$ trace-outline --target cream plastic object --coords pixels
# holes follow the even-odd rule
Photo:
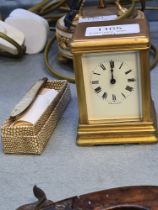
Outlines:
[[[24,44],[24,34],[16,28],[2,21],[0,21],[0,32],[6,35],[11,38],[15,41],[21,46]],[[18,54],[17,53],[17,48],[13,45],[7,41],[2,38],[0,38],[0,49],[4,51],[8,52],[14,55]]]
[[[43,88],[38,95],[36,99],[27,111],[16,121],[12,124],[15,126],[20,125],[18,124],[22,125],[26,123],[33,124],[35,124],[48,107],[55,98],[59,92],[54,89],[51,89]]]
[[[17,28],[23,32],[25,37],[26,53],[29,54],[34,54],[38,53],[43,50],[44,47],[46,43],[49,29],[49,26],[46,20],[43,18],[29,11],[22,9],[16,9],[12,12],[11,12],[8,18],[6,18],[5,22]]]

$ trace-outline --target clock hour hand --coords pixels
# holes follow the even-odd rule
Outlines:
[[[111,78],[110,82],[111,84],[115,84],[116,82],[116,80],[114,78],[114,61],[112,60],[111,59],[110,64],[111,70],[110,68],[111,72]]]

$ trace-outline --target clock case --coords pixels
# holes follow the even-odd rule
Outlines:
[[[150,40],[148,27],[146,19],[129,19],[127,20],[101,22],[79,23],[77,27],[71,44],[71,48],[73,55],[74,64],[76,79],[77,92],[78,96],[79,112],[80,117],[79,120],[79,124],[77,134],[77,144],[82,146],[91,145],[117,144],[128,143],[152,143],[157,141],[157,125],[154,104],[151,98],[150,75],[149,53],[150,45]],[[82,68],[82,54],[90,53],[113,52],[124,52],[126,51],[139,51],[141,68],[142,109],[142,119],[135,121],[127,121],[127,119],[118,121],[119,120],[98,120],[98,123],[89,121],[88,116],[86,102],[86,96],[83,71],[87,70]],[[117,35],[97,36],[87,37],[85,36],[86,28],[88,27],[107,26],[129,24],[133,24],[137,22],[140,26],[140,32],[136,34]]]

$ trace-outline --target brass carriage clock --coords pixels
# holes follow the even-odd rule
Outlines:
[[[98,145],[109,144],[132,143],[149,143],[157,141],[157,132],[156,119],[154,105],[151,98],[150,84],[149,55],[150,42],[147,24],[145,19],[128,20],[120,21],[99,22],[79,23],[76,29],[71,46],[74,60],[79,107],[80,116],[77,139],[77,143],[80,145]]]

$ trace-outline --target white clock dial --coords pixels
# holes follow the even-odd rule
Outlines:
[[[140,70],[140,65],[139,52],[116,52],[114,53],[97,53],[85,54],[82,56],[82,60],[85,88],[85,92],[86,96],[88,117],[89,121],[112,119],[121,120],[119,119],[136,120],[142,118],[142,104]]]
[[[129,97],[135,90],[135,85],[137,81],[136,80],[135,69],[131,69],[127,62],[122,60],[115,59],[109,59],[111,60],[106,60],[96,66],[92,72],[92,74],[90,82],[95,93],[99,96],[102,101],[103,99],[106,103],[113,104],[119,104],[121,103]]]

